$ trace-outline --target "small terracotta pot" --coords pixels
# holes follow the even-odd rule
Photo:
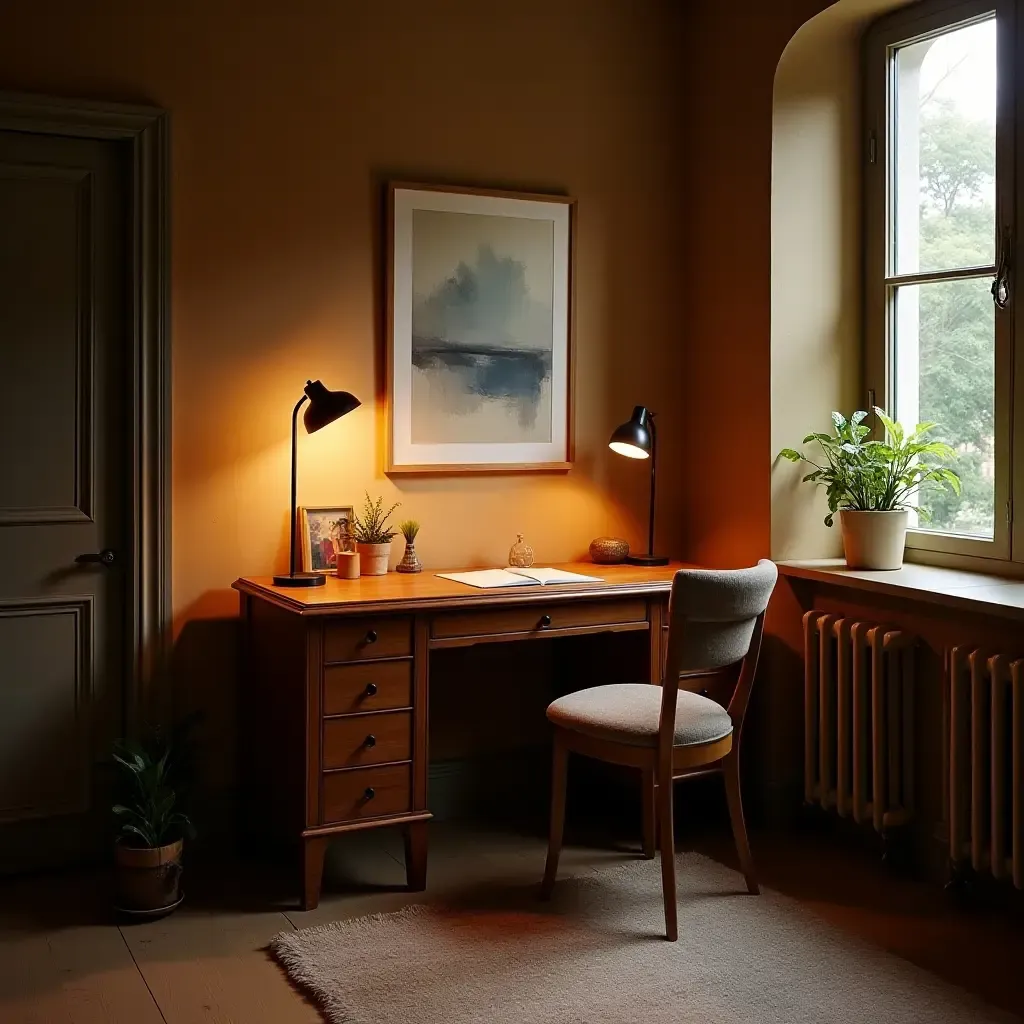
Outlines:
[[[178,841],[156,848],[135,848],[119,842],[115,844],[116,880],[115,887],[117,908],[126,912],[155,913],[173,908],[181,898],[180,886],[182,841]]]
[[[388,571],[391,548],[391,542],[375,544],[357,543],[357,550],[360,556],[360,576],[385,575]]]
[[[891,511],[866,511],[842,510],[840,514],[845,556],[848,567],[861,569],[892,570],[902,568],[908,520],[907,510]]]

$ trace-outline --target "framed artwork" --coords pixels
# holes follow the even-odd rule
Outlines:
[[[388,473],[425,473],[570,469],[573,457],[573,273],[575,201],[567,197],[392,183],[389,188],[387,301]]]
[[[349,528],[353,514],[353,506],[335,507],[299,507],[299,518],[300,544],[302,571],[331,573],[336,569],[338,550],[346,550],[345,543],[351,543]]]

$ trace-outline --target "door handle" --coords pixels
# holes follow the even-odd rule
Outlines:
[[[80,554],[75,558],[75,562],[79,564],[98,563],[105,566],[112,566],[116,560],[116,556],[114,551],[110,549],[103,549],[102,551]]]

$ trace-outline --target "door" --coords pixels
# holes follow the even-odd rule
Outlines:
[[[126,417],[130,404],[128,341],[130,150],[121,142],[3,130],[0,134],[0,662],[0,870],[70,863],[92,856],[109,844],[109,756],[111,740],[124,728],[124,629],[129,456]]]

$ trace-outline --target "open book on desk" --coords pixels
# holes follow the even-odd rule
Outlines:
[[[602,578],[549,568],[510,568],[435,574],[439,577],[479,588],[496,588],[518,586],[603,582]]]

